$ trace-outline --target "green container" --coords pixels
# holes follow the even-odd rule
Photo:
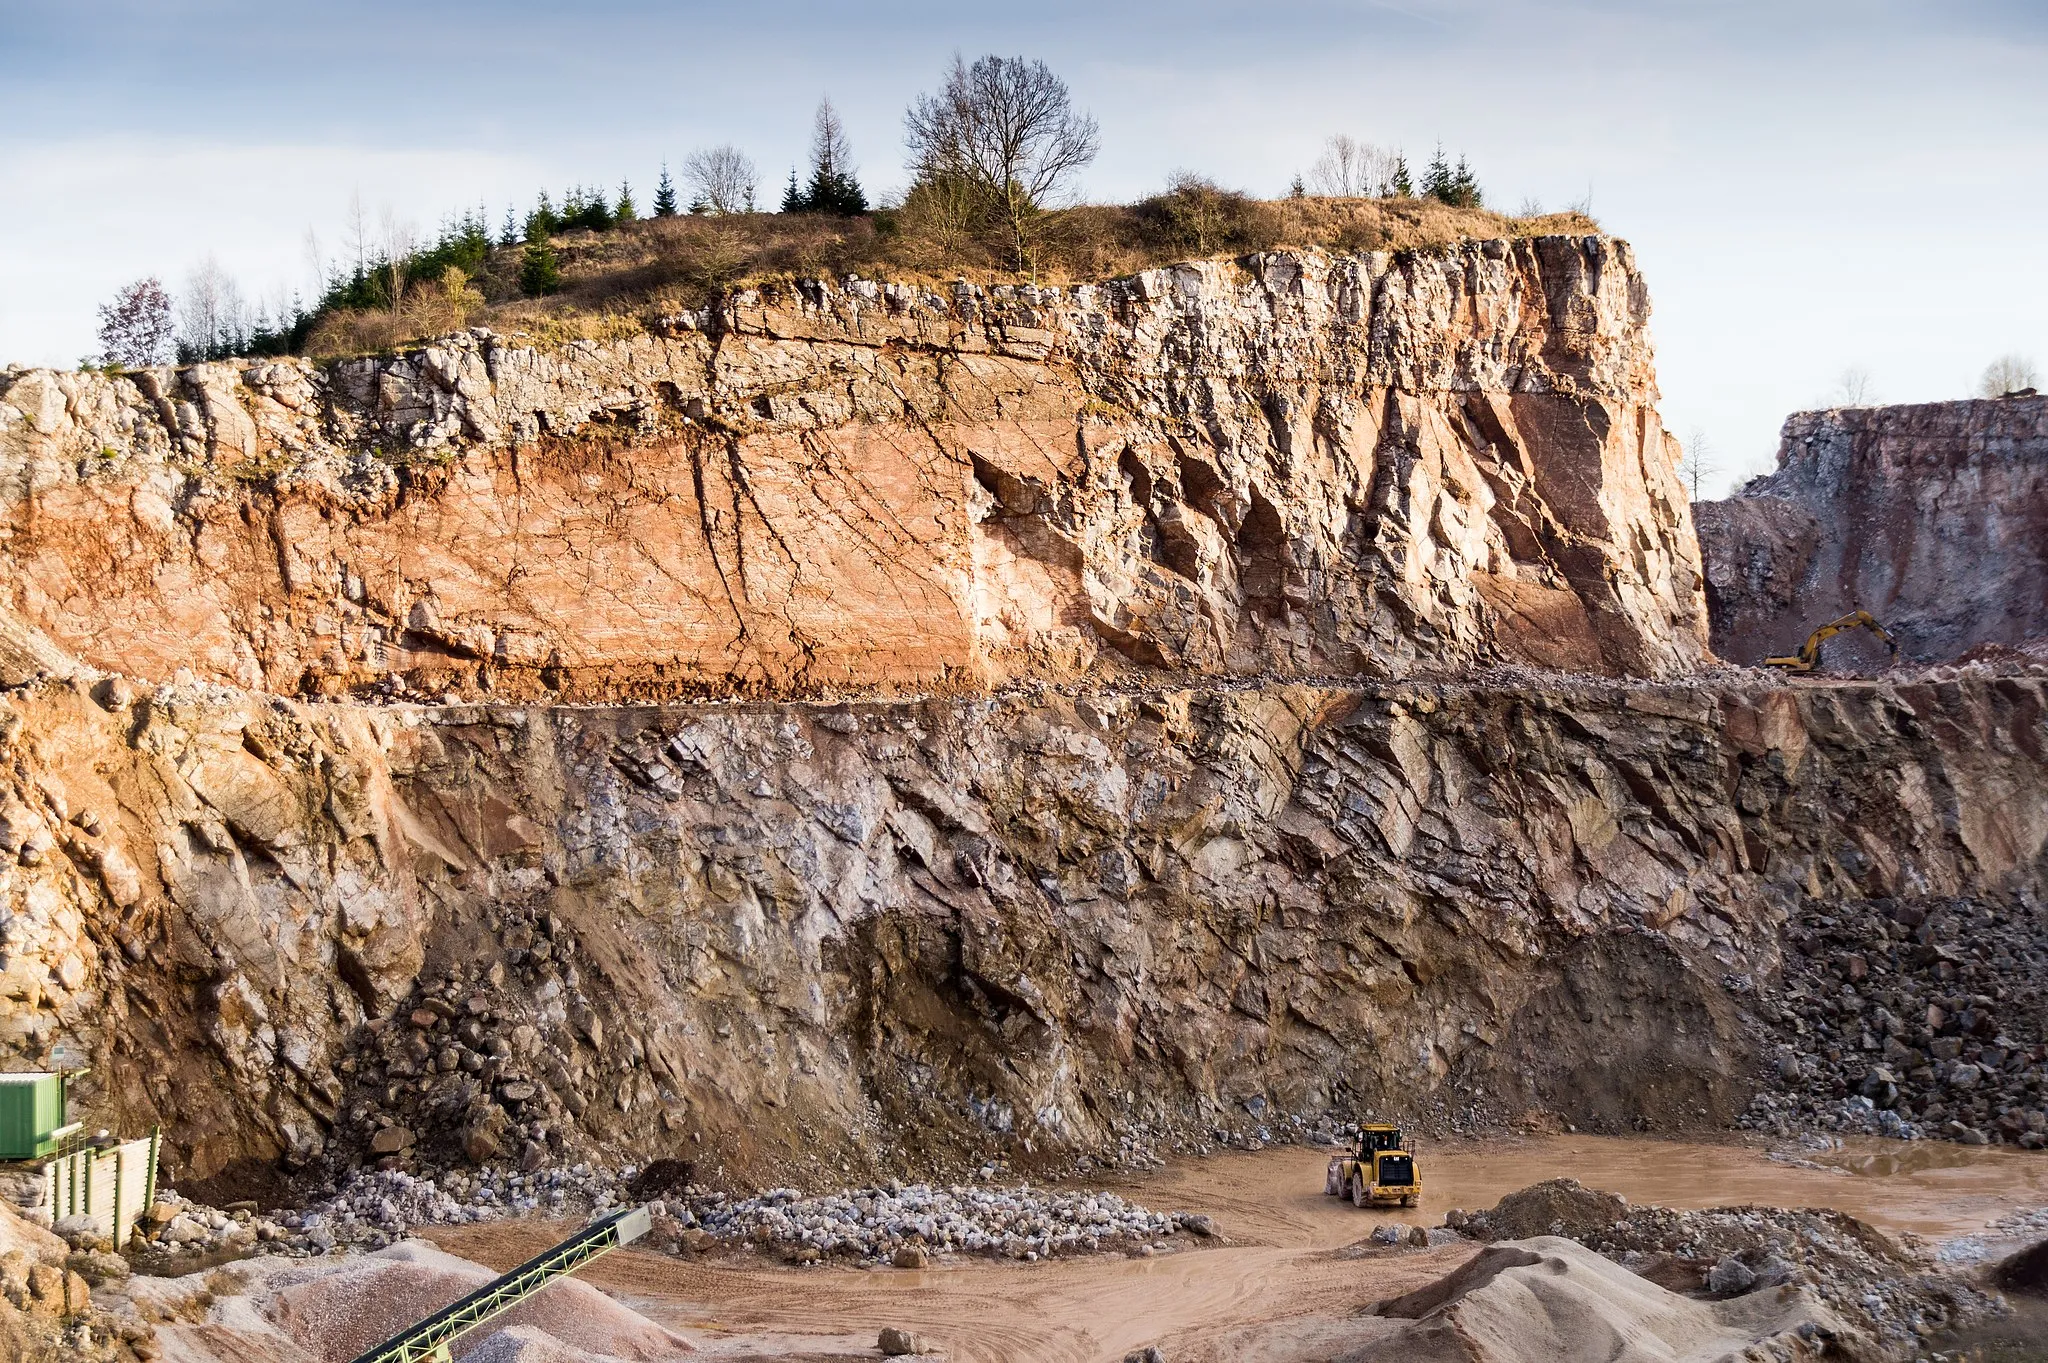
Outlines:
[[[70,1073],[0,1074],[0,1160],[29,1160],[49,1154],[73,1128],[67,1117],[67,1090]]]

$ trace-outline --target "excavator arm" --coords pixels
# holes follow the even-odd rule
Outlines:
[[[1896,638],[1867,611],[1859,609],[1821,626],[1812,632],[1795,655],[1765,658],[1765,665],[1797,673],[1810,673],[1818,665],[1821,644],[1840,633],[1857,628],[1865,628],[1886,645],[1893,659],[1897,658],[1899,649]]]

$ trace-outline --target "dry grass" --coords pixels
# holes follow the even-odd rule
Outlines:
[[[487,300],[481,308],[452,302],[446,290],[422,289],[396,312],[340,312],[324,318],[308,343],[309,354],[326,357],[387,351],[468,324],[526,333],[543,342],[611,338],[639,330],[655,317],[705,306],[728,289],[750,281],[856,273],[915,282],[1070,283],[1113,278],[1165,264],[1279,248],[1428,251],[1465,239],[1596,233],[1599,224],[1575,212],[1522,219],[1481,209],[1456,209],[1431,200],[1295,199],[1260,201],[1195,183],[1134,205],[1085,205],[1044,215],[1034,276],[1008,269],[1000,240],[939,204],[919,203],[857,219],[761,214],[645,220],[608,233],[571,232],[555,240],[565,288],[547,298],[524,298],[517,289],[521,247],[500,248],[474,284]]]

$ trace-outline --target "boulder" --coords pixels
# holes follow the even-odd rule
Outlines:
[[[411,1130],[403,1126],[395,1125],[378,1130],[372,1138],[370,1144],[372,1152],[379,1155],[389,1155],[399,1153],[414,1144],[415,1138]]]
[[[928,1352],[927,1343],[922,1337],[912,1332],[894,1327],[885,1327],[879,1333],[877,1347],[884,1356],[900,1356],[919,1355]]]

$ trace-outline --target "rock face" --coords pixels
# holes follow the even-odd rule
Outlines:
[[[1949,895],[2026,908],[2043,888],[2048,738],[2039,679],[1787,688],[1771,677],[1696,682],[1704,628],[1687,512],[1654,409],[1643,287],[1620,243],[1545,238],[1408,258],[1269,255],[1073,289],[930,294],[858,281],[743,294],[661,336],[545,354],[470,335],[398,360],[205,366],[118,378],[10,372],[0,396],[8,543],[0,579],[0,1064],[45,1064],[60,1041],[92,1056],[85,1106],[102,1125],[165,1124],[173,1170],[203,1178],[248,1162],[483,1162],[528,1172],[587,1150],[761,1176],[1083,1154],[1114,1160],[1170,1144],[1267,1138],[1334,1111],[1463,1120],[1545,1108],[1586,1126],[1730,1120],[1750,1103],[1748,1001],[1778,960],[1778,924],[1804,900]],[[1542,674],[1484,687],[1454,673],[1510,660],[1661,681]],[[377,705],[401,687],[488,701]]]
[[[114,377],[17,370],[0,375],[0,507],[7,519],[0,592],[22,620],[91,664],[155,679],[176,673],[290,694],[336,694],[396,677],[430,693],[609,700],[733,693],[906,692],[1159,668],[1203,674],[1392,675],[1502,660],[1647,676],[1685,673],[1703,656],[1705,621],[1689,513],[1656,412],[1646,292],[1626,244],[1601,238],[1476,242],[1439,256],[1281,254],[1165,269],[1102,285],[931,292],[858,280],[744,292],[657,335],[545,353],[471,333],[390,361],[229,363]]]
[[[1785,425],[1776,474],[1752,482],[1739,495],[1697,508],[1717,654],[1745,663],[1795,650],[1813,627],[1859,607],[1869,609],[1899,636],[1903,656],[1924,661],[1951,660],[1983,645],[2021,646],[2048,638],[2048,397],[2026,397],[1794,414]]]
[[[164,1119],[179,1169],[208,1175],[238,1159],[372,1152],[397,1127],[441,1159],[488,1126],[507,1160],[600,1144],[636,1155],[795,1151],[852,1161],[1030,1149],[1110,1153],[1337,1108],[1509,1116],[1539,1106],[1592,1125],[1731,1118],[1748,1104],[1742,1007],[1777,958],[1777,924],[1798,897],[1971,894],[2008,904],[2039,892],[2048,837],[2048,726],[2038,679],[1927,686],[1532,686],[1516,691],[1295,686],[825,706],[361,709],[165,684],[111,711],[66,683],[13,694],[7,825],[45,855],[9,870],[0,1046],[32,1062],[59,1038],[94,1054],[99,1110],[129,1125]]]

